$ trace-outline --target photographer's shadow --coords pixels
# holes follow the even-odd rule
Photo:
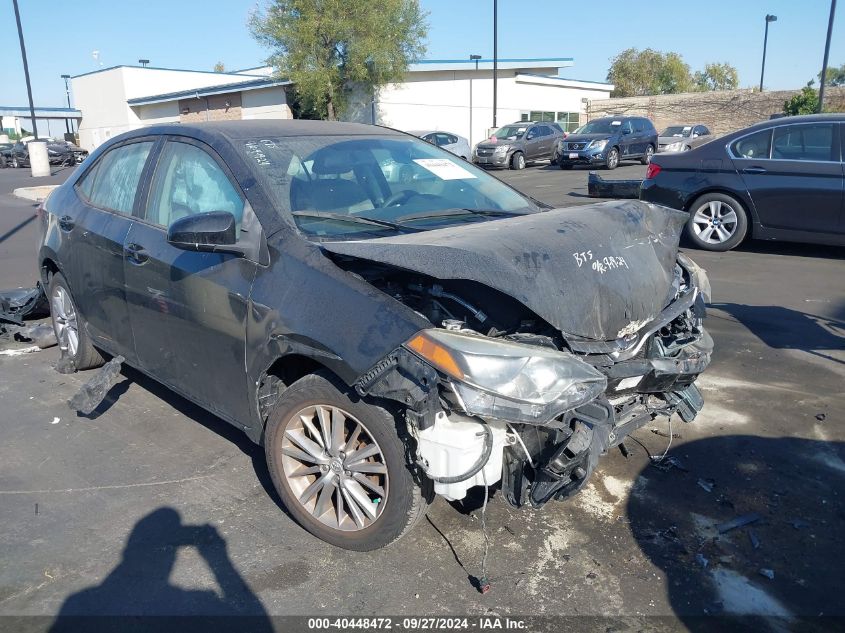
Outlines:
[[[129,535],[121,561],[100,584],[67,597],[50,632],[78,630],[79,619],[107,616],[123,619],[127,616],[200,616],[204,619],[222,616],[248,616],[250,631],[274,631],[260,600],[251,590],[229,559],[225,541],[212,525],[195,526],[182,524],[180,514],[172,508],[162,507],[139,520]],[[187,589],[171,584],[169,579],[175,564],[179,547],[194,547],[210,568],[219,589],[218,593],[207,589]]]

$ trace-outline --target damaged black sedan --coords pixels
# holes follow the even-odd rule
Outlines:
[[[40,210],[39,264],[63,355],[79,369],[93,368],[114,355],[245,431],[252,440],[263,445],[273,482],[288,511],[312,534],[341,547],[366,551],[389,544],[413,527],[436,492],[451,500],[463,498],[472,486],[500,486],[509,504],[537,506],[573,495],[586,483],[600,456],[654,417],[676,415],[690,423],[704,404],[694,382],[710,361],[712,341],[702,324],[710,289],[705,273],[677,250],[684,213],[635,201],[548,210],[471,165],[419,139],[388,129],[341,123],[240,121],[145,128],[116,137],[97,149]]]

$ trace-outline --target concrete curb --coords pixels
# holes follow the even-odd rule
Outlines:
[[[47,198],[52,191],[60,185],[43,185],[40,186],[17,188],[13,190],[13,195],[19,198],[35,201],[41,201]]]

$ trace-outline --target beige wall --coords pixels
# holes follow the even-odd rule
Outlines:
[[[785,102],[800,90],[762,92],[747,90],[731,91],[721,91],[593,100],[589,104],[588,114],[590,119],[612,115],[645,115],[652,120],[659,131],[672,124],[693,123],[702,123],[708,126],[714,134],[721,135],[740,129],[770,118],[772,114],[781,113]],[[826,88],[826,107],[845,112],[845,88]]]
[[[241,92],[218,95],[214,95],[206,97],[183,99],[179,101],[180,123],[193,123],[209,121],[236,120],[241,120]]]

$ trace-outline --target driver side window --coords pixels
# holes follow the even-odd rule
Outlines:
[[[173,221],[190,215],[215,211],[223,211],[231,213],[235,217],[236,231],[240,231],[245,203],[225,172],[209,154],[197,146],[177,141],[168,141],[159,159],[155,172],[146,211],[146,220],[167,228]]]

